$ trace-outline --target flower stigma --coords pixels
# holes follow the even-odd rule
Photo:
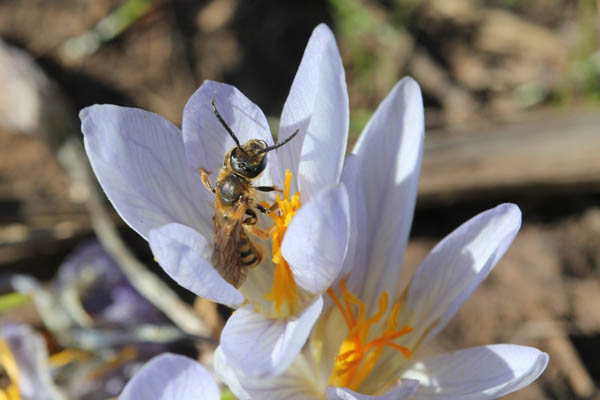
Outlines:
[[[342,300],[337,296],[333,289],[329,288],[327,292],[340,312],[348,328],[349,332],[339,349],[335,361],[334,369],[330,377],[329,384],[338,387],[344,387],[355,391],[370,373],[386,346],[392,347],[400,352],[408,359],[412,356],[412,352],[406,347],[397,344],[392,341],[409,333],[414,329],[407,325],[398,330],[397,323],[397,318],[401,303],[394,304],[388,316],[385,329],[379,337],[369,340],[369,335],[371,327],[379,322],[388,310],[388,294],[384,291],[379,298],[377,314],[367,318],[364,303],[357,297],[348,291],[345,280],[340,281]],[[352,309],[352,304],[358,308],[356,316]]]
[[[0,339],[0,400],[21,400],[18,382],[18,367],[12,352],[6,341]]]
[[[272,243],[272,260],[275,265],[272,288],[270,293],[265,295],[265,299],[273,302],[277,313],[280,313],[285,306],[289,315],[294,315],[296,311],[298,295],[296,284],[291,270],[281,251],[281,246],[285,233],[297,210],[301,207],[300,194],[299,192],[290,197],[290,186],[293,175],[288,168],[285,172],[284,194],[283,199],[276,195],[276,201],[278,208],[268,214],[274,223],[270,230]]]

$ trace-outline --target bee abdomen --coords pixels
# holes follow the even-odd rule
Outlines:
[[[253,243],[246,238],[242,238],[241,242],[240,251],[240,264],[246,267],[249,267],[254,265],[259,264],[262,259],[262,256]]]

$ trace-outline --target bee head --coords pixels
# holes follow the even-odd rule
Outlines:
[[[237,137],[225,121],[217,109],[214,97],[211,104],[214,114],[225,129],[237,145],[225,156],[224,165],[230,168],[239,176],[249,179],[254,179],[263,172],[266,167],[266,153],[282,146],[288,142],[298,134],[298,130],[295,131],[283,141],[272,146],[268,146],[264,140],[256,139],[251,139],[241,146]]]
[[[268,148],[267,144],[262,140],[256,139],[252,139],[242,145],[233,148],[228,155],[228,161],[226,158],[225,163],[229,162],[230,168],[237,174],[243,177],[250,179],[256,178],[263,172],[266,167],[266,151],[263,151]]]

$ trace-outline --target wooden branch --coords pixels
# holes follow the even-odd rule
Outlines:
[[[513,190],[578,191],[591,188],[600,189],[600,115],[592,114],[558,119],[542,114],[543,120],[498,128],[485,132],[462,133],[458,135],[451,133],[438,134],[434,132],[429,133],[426,139],[419,194],[425,202],[435,202],[471,196],[477,197],[490,192]]]

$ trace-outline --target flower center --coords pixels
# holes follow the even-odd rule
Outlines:
[[[353,294],[348,291],[345,280],[340,281],[342,299],[338,298],[331,287],[326,291],[342,314],[349,331],[348,335],[340,347],[336,356],[334,369],[329,381],[330,385],[356,390],[370,373],[383,351],[385,346],[391,347],[399,351],[408,359],[412,356],[412,352],[407,348],[392,341],[409,333],[414,329],[408,325],[398,329],[397,324],[397,318],[401,303],[394,304],[388,316],[385,329],[379,337],[369,340],[370,331],[372,326],[379,322],[388,310],[388,295],[385,291],[380,296],[378,304],[378,312],[369,318],[366,317],[366,310],[363,302]],[[357,314],[353,312],[352,305],[357,306]]]
[[[276,267],[275,267],[271,292],[265,295],[265,299],[273,301],[277,312],[280,313],[285,307],[290,315],[295,314],[298,296],[296,285],[292,272],[287,262],[283,257],[281,251],[281,245],[286,231],[296,212],[301,207],[300,196],[299,192],[290,197],[290,186],[293,174],[287,168],[285,174],[284,198],[282,199],[276,194],[277,209],[268,214],[274,223],[270,230],[272,242],[272,260]]]
[[[12,352],[6,341],[0,339],[0,400],[21,400],[18,383],[18,367]]]

